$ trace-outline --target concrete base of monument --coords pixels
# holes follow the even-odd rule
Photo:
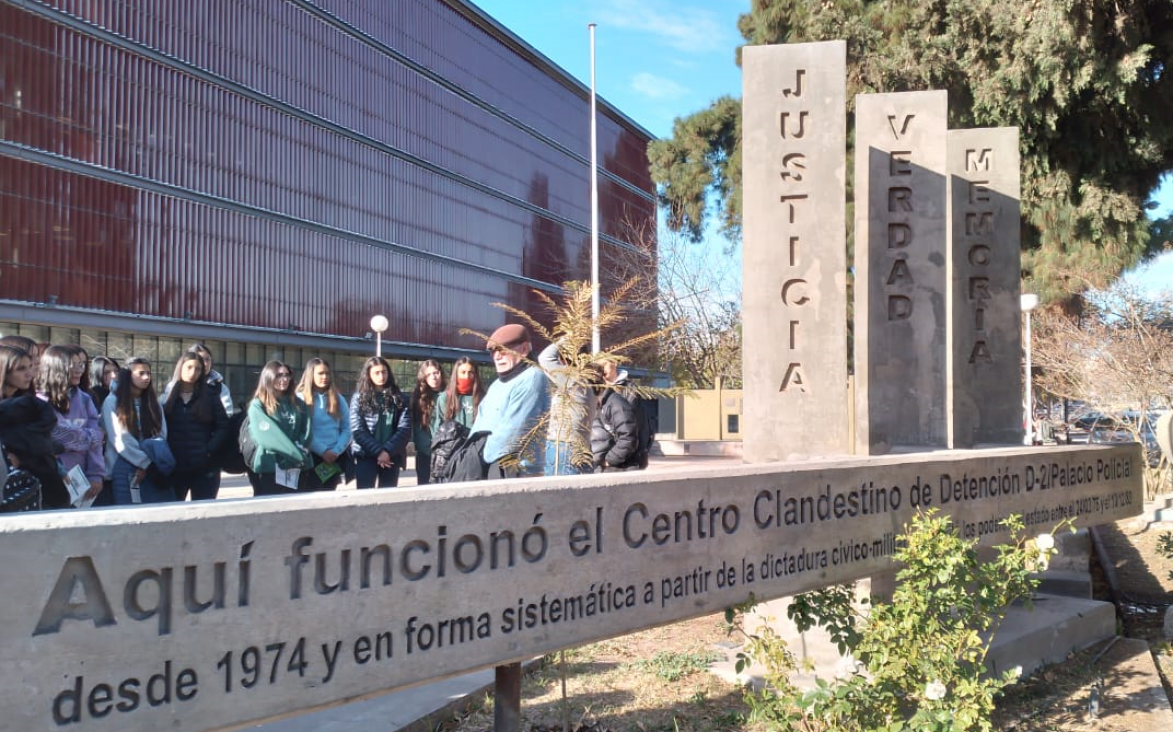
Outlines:
[[[297,714],[276,720],[240,728],[254,732],[369,732],[373,730],[384,730],[398,732],[431,732],[447,721],[464,713],[473,701],[494,693],[495,675],[494,668],[475,672],[364,699],[343,703],[313,712]],[[540,657],[521,664],[524,672],[529,672],[543,662]]]
[[[1150,503],[1146,503],[1143,517],[1147,519],[1150,523],[1165,522],[1173,522],[1173,495],[1157,496],[1155,500]]]
[[[1051,569],[1044,573],[1036,575],[1040,582],[1038,589],[1039,594],[1056,595],[1086,599],[1092,599],[1093,593],[1091,573],[1087,571]]]
[[[707,456],[738,457],[742,456],[742,442],[731,440],[686,440],[669,437],[663,438],[657,436],[656,445],[660,455],[669,456]]]
[[[458,714],[468,705],[470,699],[479,698],[493,691],[495,674],[492,668],[424,685],[342,704],[324,709],[241,728],[257,732],[354,732],[370,730],[395,730],[399,732],[429,732],[437,727],[438,722],[449,719]]]
[[[1114,636],[1116,631],[1115,610],[1112,604],[1082,598],[1039,594],[1031,609],[1017,606],[1010,609],[1002,625],[996,633],[987,658],[991,670],[998,673],[1019,665],[1027,675],[1047,664],[1062,661],[1072,652]],[[788,597],[760,605],[756,614],[784,639],[802,667],[810,666],[812,671],[795,673],[791,680],[801,688],[813,688],[817,676],[827,680],[854,672],[851,660],[843,658],[826,632],[817,627],[801,634],[787,618]],[[715,663],[711,670],[720,677],[743,684],[758,685],[763,684],[763,669],[755,666],[740,674],[736,673],[736,648],[727,660]]]
[[[1001,673],[1017,666],[1021,666],[1023,674],[1028,675],[1045,665],[1062,661],[1072,652],[1116,635],[1115,607],[1111,603],[1073,597],[1040,594],[1035,599],[1031,608],[1016,606],[1011,608],[1001,626],[996,632],[987,657],[987,664],[994,673]]]

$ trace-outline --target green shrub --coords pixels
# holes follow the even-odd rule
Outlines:
[[[791,730],[862,732],[993,730],[990,720],[996,695],[1020,676],[1019,668],[995,677],[987,674],[985,664],[991,636],[1012,602],[1029,602],[1037,583],[1031,573],[1045,567],[1055,543],[1050,533],[1025,539],[1021,517],[1013,516],[1002,523],[1016,540],[995,548],[995,558],[984,561],[978,558],[976,541],[961,539],[949,519],[933,510],[915,516],[894,556],[898,563],[897,586],[890,602],[873,602],[869,613],[855,608],[853,586],[839,586],[797,596],[788,613],[800,631],[822,625],[843,652],[847,650],[857,664],[844,666],[845,676],[833,680],[817,679],[814,690],[800,691],[788,680],[797,663],[783,641],[767,627],[749,635],[739,662],[739,671],[756,661],[766,669],[766,688],[746,693],[755,719],[774,729]],[[734,611],[729,615],[736,628],[744,632],[743,616]]]

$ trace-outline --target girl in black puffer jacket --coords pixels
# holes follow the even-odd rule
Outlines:
[[[352,439],[351,450],[354,457],[357,489],[393,487],[397,487],[400,469],[406,460],[406,447],[412,433],[411,418],[407,402],[396,383],[388,362],[381,357],[367,358],[358,381],[358,387],[350,402],[349,423]]]
[[[163,407],[168,428],[167,440],[176,461],[176,469],[169,478],[177,499],[185,500],[190,490],[192,500],[211,500],[216,498],[220,482],[219,469],[212,458],[228,438],[228,418],[220,399],[208,390],[203,362],[197,352],[187,351],[179,359],[176,365],[170,390]]]

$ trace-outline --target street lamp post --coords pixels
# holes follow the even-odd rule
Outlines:
[[[376,315],[371,318],[370,325],[371,329],[376,333],[376,356],[381,357],[381,338],[382,334],[389,326],[389,321],[384,315]]]
[[[1025,363],[1024,396],[1025,421],[1026,429],[1023,444],[1032,445],[1034,436],[1033,423],[1032,363],[1031,312],[1040,302],[1036,293],[1022,293],[1020,299],[1022,311],[1025,317],[1024,345]]]

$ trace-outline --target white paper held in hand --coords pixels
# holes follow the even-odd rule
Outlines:
[[[91,484],[80,465],[76,465],[65,474],[65,484],[70,494],[72,506],[80,508],[87,508],[93,503],[94,498],[86,499],[85,495],[92,488]]]

